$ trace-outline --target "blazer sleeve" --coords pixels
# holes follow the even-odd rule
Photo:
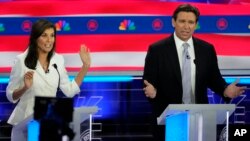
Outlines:
[[[61,64],[59,65],[58,66],[58,70],[60,74],[60,88],[67,97],[72,97],[76,95],[74,94],[78,94],[80,92],[80,88],[79,87],[73,78],[72,82],[69,78],[67,71],[65,67],[64,60],[63,56],[59,55],[60,59],[58,60],[60,60],[58,64]]]
[[[10,74],[10,79],[8,85],[6,89],[6,95],[8,100],[13,103],[15,103],[20,99],[14,100],[13,97],[13,92],[17,89],[24,86],[23,78],[24,72],[23,74],[24,70],[24,69],[22,60],[20,56],[16,57],[16,58]]]

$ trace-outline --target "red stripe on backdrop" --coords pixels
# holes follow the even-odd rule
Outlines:
[[[58,35],[56,40],[57,52],[62,53],[73,53],[78,52],[81,44],[85,44],[89,47],[92,52],[97,52],[118,51],[146,51],[149,44],[154,42],[162,38],[166,37],[166,34],[156,34],[152,35],[142,34],[129,34],[123,35],[119,34],[109,35],[106,34],[102,35],[98,34],[100,35]],[[23,51],[26,49],[28,42],[28,36],[21,36],[17,35],[15,36],[0,36],[1,40],[0,48],[0,52],[3,51]]]
[[[215,48],[218,55],[233,56],[250,56],[249,40],[250,40],[249,36],[239,36],[227,35],[209,34],[197,34],[196,37],[198,37],[207,41],[214,45]]]
[[[0,73],[10,73],[11,71],[11,67],[0,67]]]
[[[0,15],[5,15],[12,14],[16,15],[39,16],[71,15],[84,14],[120,14],[153,14],[168,15],[172,15],[174,9],[181,3],[166,2],[154,1],[156,2],[149,1],[151,2],[127,0],[123,1],[113,1],[109,0],[103,1],[94,1],[90,0],[78,1],[55,1],[47,1],[43,2],[39,1],[30,1],[12,2],[8,2],[0,3]],[[201,15],[250,15],[250,5],[243,5],[213,4],[209,4],[193,3],[200,9]]]
[[[57,52],[62,53],[74,53],[78,52],[81,44],[86,44],[90,48],[91,52],[98,52],[127,51],[147,51],[148,47],[150,44],[170,35],[168,34],[150,34],[152,35],[146,34],[125,34],[127,35],[121,34],[110,35],[104,34],[106,35],[61,35],[57,36]],[[195,36],[205,40],[213,44],[215,47],[218,55],[241,56],[250,56],[249,40],[249,36],[237,36],[229,35],[207,34],[196,34]],[[3,51],[14,51],[12,52],[20,51],[24,51],[27,45],[28,41],[28,36],[0,36],[1,40],[0,48],[0,52]]]

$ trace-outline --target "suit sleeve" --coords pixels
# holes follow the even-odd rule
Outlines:
[[[153,47],[154,46],[150,46],[147,52],[147,54],[145,60],[144,71],[143,76],[143,80],[147,80],[150,83],[157,89],[157,76],[158,72],[157,74],[158,63],[159,63],[158,61],[157,54]],[[157,95],[156,96],[157,98]]]
[[[225,89],[227,85],[227,84],[221,74],[218,66],[218,61],[214,47],[212,45],[211,54],[210,52],[211,71],[210,71],[211,73],[209,81],[209,84],[208,84],[211,89],[216,93],[222,96],[226,102],[229,102],[230,100],[229,98],[225,98],[223,95]]]

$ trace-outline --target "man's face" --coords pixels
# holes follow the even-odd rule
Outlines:
[[[186,41],[191,37],[196,27],[196,17],[194,13],[190,12],[179,12],[177,15],[176,22],[172,17],[172,24],[175,29],[176,34],[181,40]]]

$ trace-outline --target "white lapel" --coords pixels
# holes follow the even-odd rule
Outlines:
[[[55,62],[53,58],[55,57],[52,57],[51,61],[48,68],[49,72],[47,73],[45,73],[44,69],[42,67],[39,61],[37,63],[36,71],[38,79],[45,82],[45,85],[46,83],[49,87],[54,88],[56,89],[58,85],[59,77],[55,69],[52,65]]]

